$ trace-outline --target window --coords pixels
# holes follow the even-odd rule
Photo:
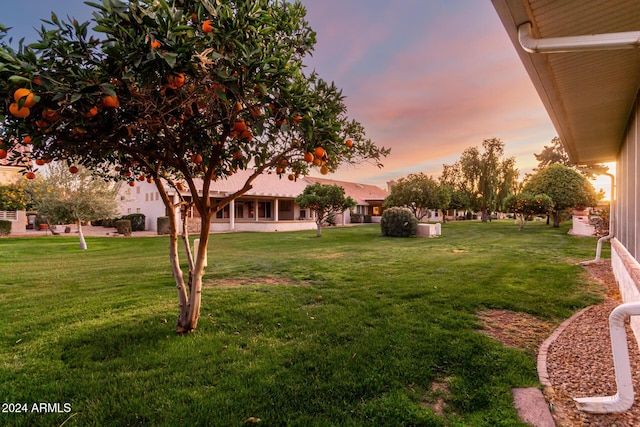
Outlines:
[[[271,202],[259,202],[258,205],[258,217],[261,218],[271,218]]]
[[[288,200],[281,200],[279,203],[279,207],[281,212],[290,212],[292,211],[293,203],[292,201]]]
[[[235,217],[238,218],[243,218],[244,216],[244,202],[236,202],[235,207]]]

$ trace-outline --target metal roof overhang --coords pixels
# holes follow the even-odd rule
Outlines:
[[[624,137],[626,128],[640,85],[640,49],[625,49],[547,53],[528,53],[521,46],[518,37],[518,27],[528,22],[532,23],[532,36],[541,39],[638,31],[640,27],[640,0],[609,0],[605,1],[575,0],[491,0],[559,135],[572,162],[579,164],[587,164],[614,161]]]

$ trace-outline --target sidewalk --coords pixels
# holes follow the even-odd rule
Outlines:
[[[82,228],[84,236],[117,237],[121,236],[114,227],[90,226],[83,226]],[[51,236],[52,232],[49,230],[28,230],[24,230],[19,232],[13,232],[7,237],[28,237]],[[60,236],[77,236],[78,232],[76,225],[70,225],[70,233],[64,233],[65,226],[58,226],[57,228]],[[153,236],[158,236],[157,231],[137,231],[132,233],[132,237]]]

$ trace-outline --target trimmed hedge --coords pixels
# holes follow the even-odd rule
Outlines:
[[[122,217],[122,219],[129,220],[131,223],[131,231],[145,231],[145,227],[146,219],[145,215],[140,213],[135,213],[133,214],[129,214]]]
[[[122,219],[123,220],[119,220],[115,221],[115,227],[116,227],[119,234],[122,234],[126,236],[130,236],[132,231],[131,228],[131,221]]]
[[[417,231],[418,221],[409,209],[397,207],[392,207],[384,211],[381,220],[381,228],[383,236],[398,237],[408,237],[415,236]]]
[[[158,217],[157,220],[157,231],[158,235],[170,234],[170,219],[167,215],[162,217]]]
[[[11,231],[11,227],[12,223],[11,221],[4,220],[0,220],[0,235],[5,236],[9,235]]]

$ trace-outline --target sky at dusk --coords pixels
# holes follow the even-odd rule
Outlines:
[[[307,19],[318,36],[313,56],[305,60],[309,71],[316,70],[323,79],[335,82],[345,96],[349,116],[363,124],[369,137],[378,145],[392,148],[390,156],[383,161],[385,167],[381,170],[367,163],[342,168],[330,178],[385,186],[387,181],[418,172],[439,176],[443,165],[454,163],[465,148],[481,145],[483,140],[495,137],[505,142],[505,156],[515,156],[522,175],[538,165],[534,157],[556,134],[545,110],[489,0],[301,0],[308,10]],[[52,9],[61,17],[69,15],[81,21],[89,19],[92,9],[80,0],[51,1],[47,0],[1,0],[0,24],[14,28],[8,33],[15,39],[22,37],[34,42],[41,18],[48,18]]]

